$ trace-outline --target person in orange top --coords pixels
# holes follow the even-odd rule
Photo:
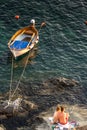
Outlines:
[[[60,116],[58,116],[61,111],[60,112],[60,107],[61,106],[57,105],[56,110],[54,113],[53,118],[53,124],[59,123],[58,122],[58,117]]]
[[[64,112],[65,110],[65,109],[62,105],[61,107],[61,111],[58,115],[58,120],[60,124],[64,125],[68,123],[69,114]]]

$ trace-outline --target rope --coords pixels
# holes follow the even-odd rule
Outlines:
[[[13,93],[10,98],[10,100],[11,100],[13,96],[14,96],[19,86],[21,80],[25,71],[25,69],[27,65],[29,57],[29,55],[28,53],[27,59],[25,63],[25,64],[24,68],[20,77],[17,85]],[[33,37],[32,37],[30,41],[31,42]]]
[[[27,58],[24,68],[20,77],[17,85],[11,97],[10,96],[10,101],[11,99],[15,94],[18,88],[23,75],[25,71],[26,65],[27,67],[28,58]],[[28,56],[29,58],[29,55]]]
[[[13,58],[12,56],[12,60],[11,73],[11,79],[10,84],[9,97],[9,102],[10,100],[12,88],[12,84],[13,74]]]

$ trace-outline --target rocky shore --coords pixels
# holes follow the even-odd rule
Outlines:
[[[50,127],[48,119],[48,117],[52,116],[53,113],[57,104],[64,105],[65,105],[66,109],[70,114],[70,120],[75,120],[79,122],[79,128],[78,126],[77,130],[87,130],[87,94],[86,90],[87,88],[80,85],[79,82],[72,79],[68,79],[60,77],[56,78],[52,78],[42,82],[35,82],[37,83],[29,82],[21,82],[17,95],[21,95],[23,100],[21,105],[23,109],[20,111],[15,115],[12,114],[12,112],[10,116],[9,114],[5,112],[5,114],[0,112],[1,114],[0,118],[0,122],[1,126],[0,130],[2,130],[1,128],[3,128],[5,130],[41,130],[45,129],[47,130],[51,130]],[[3,101],[7,99],[8,93],[6,94],[1,95],[0,100]]]

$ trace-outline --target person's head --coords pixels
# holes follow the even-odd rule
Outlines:
[[[31,19],[30,22],[32,25],[35,25],[35,20],[33,19]]]
[[[65,109],[64,106],[61,106],[61,111],[62,113]]]
[[[58,105],[57,104],[56,111],[60,111],[60,106]]]

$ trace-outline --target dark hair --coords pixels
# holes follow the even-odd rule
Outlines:
[[[65,106],[61,106],[61,112],[63,112],[65,108],[63,107]]]
[[[60,106],[58,105],[57,104],[56,111],[59,111],[60,110]]]

